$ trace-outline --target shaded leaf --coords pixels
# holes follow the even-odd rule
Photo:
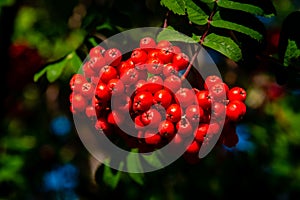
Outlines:
[[[162,5],[166,7],[170,10],[176,14],[183,15],[185,14],[185,0],[162,0],[160,1],[161,5]]]
[[[222,36],[212,33],[208,35],[204,38],[203,46],[205,46],[215,50],[219,52],[230,59],[236,62],[242,59],[242,53],[240,48],[239,47],[232,39],[228,37]]]
[[[188,0],[186,3],[186,8],[188,17],[190,21],[194,23],[199,25],[203,25],[207,24],[207,21],[209,16],[197,5],[191,0]]]
[[[215,27],[228,29],[231,30],[239,32],[247,35],[259,41],[263,39],[263,35],[259,33],[259,32],[247,27],[246,26],[235,23],[228,21],[222,20],[219,12],[217,12],[214,17],[212,21],[211,20],[211,25]]]
[[[300,58],[300,49],[298,47],[296,42],[292,40],[291,41],[289,38],[288,43],[285,53],[284,58],[284,66],[288,66],[292,65],[293,62]]]
[[[250,4],[241,3],[227,0],[220,0],[216,1],[219,7],[223,7],[224,8],[238,10],[246,12],[257,15],[262,15],[264,14],[264,10],[261,8],[257,6]]]
[[[104,183],[110,187],[111,189],[115,189],[117,186],[119,182],[121,177],[122,171],[120,171],[120,170],[115,173],[113,173],[112,169],[107,165],[105,165],[104,168],[103,174],[103,178],[102,178]],[[124,165],[124,163],[122,162],[120,162],[119,169],[122,169]],[[116,171],[115,169],[114,171]]]

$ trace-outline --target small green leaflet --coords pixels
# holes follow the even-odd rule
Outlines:
[[[198,6],[191,0],[187,0],[186,3],[186,8],[188,17],[191,22],[196,24],[199,25],[203,25],[207,24],[207,21],[209,16]]]
[[[138,155],[138,149],[132,149],[130,154],[127,156],[126,161],[127,170],[129,171],[133,171],[142,172],[142,165],[140,159],[140,157],[135,155]],[[134,173],[128,173],[129,177],[134,181],[140,185],[143,185],[144,183],[144,177],[143,173],[136,173],[132,172]]]
[[[196,41],[192,38],[179,32],[175,30],[174,29],[173,27],[169,26],[168,27],[162,30],[157,36],[157,41],[165,40],[172,41],[182,42],[191,43],[195,43],[198,41]]]
[[[111,188],[114,189],[116,188],[120,180],[122,172],[121,169],[123,168],[124,164],[123,162],[120,162],[119,169],[121,170],[118,170],[115,174],[113,173],[111,168],[107,165],[104,166],[103,176],[102,179],[103,177],[103,182]]]
[[[260,7],[249,4],[246,4],[232,1],[226,0],[219,0],[217,1],[216,1],[219,7],[221,7],[231,9],[238,10],[250,13],[256,15],[264,15],[264,11]]]
[[[219,52],[227,57],[232,60],[236,62],[242,59],[242,54],[241,50],[237,44],[230,38],[228,37],[222,36],[212,33],[205,37],[204,41],[202,44],[202,45],[213,49]]]
[[[289,38],[288,43],[285,53],[284,58],[284,66],[286,66],[286,67],[291,65],[294,59],[295,60],[296,60],[300,58],[300,50],[297,45],[295,41],[290,39]]]
[[[219,12],[217,12],[214,17],[212,21],[211,20],[211,25],[215,27],[228,29],[231,30],[239,32],[247,35],[259,41],[263,39],[263,35],[256,31],[252,29],[242,25],[227,21],[221,19]]]
[[[163,156],[161,152],[159,151],[155,151],[153,152],[152,152],[148,154],[143,154],[142,157],[148,164],[156,168],[158,168],[158,169],[163,167],[163,163],[160,161],[163,160]]]
[[[34,81],[37,82],[45,73],[49,82],[51,82],[51,83],[57,80],[62,74],[66,67],[70,67],[74,68],[75,71],[79,69],[82,63],[81,59],[80,59],[76,53],[77,52],[73,52],[69,54],[64,58],[64,59],[58,62],[51,64],[48,65],[43,69],[39,72],[34,75]]]
[[[166,7],[170,10],[176,14],[180,15],[184,15],[185,13],[185,0],[162,0],[160,1],[161,5],[162,5]]]

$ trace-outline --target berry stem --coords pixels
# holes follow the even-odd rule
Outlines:
[[[167,28],[168,24],[169,15],[170,11],[167,11],[166,16],[164,20],[163,28]]]
[[[202,45],[204,41],[204,40],[208,33],[210,28],[210,24],[212,20],[212,19],[216,12],[218,7],[216,1],[214,5],[214,6],[210,15],[207,21],[207,26],[205,31],[201,37],[199,43]]]
[[[187,79],[186,78],[190,71],[192,67],[194,62],[195,62],[196,58],[200,51],[201,47],[202,46],[197,46],[197,48],[187,68],[183,75],[181,76],[181,80]]]

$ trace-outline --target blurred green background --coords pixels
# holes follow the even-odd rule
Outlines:
[[[237,146],[233,148],[217,147],[197,165],[189,165],[179,160],[159,171],[144,174],[144,184],[140,185],[123,175],[116,189],[112,189],[100,179],[103,168],[98,169],[99,163],[89,155],[77,135],[69,108],[69,79],[76,70],[73,65],[78,65],[78,59],[73,60],[59,73],[59,79],[51,82],[44,76],[35,82],[34,75],[42,70],[45,66],[75,52],[78,57],[83,60],[89,48],[106,38],[126,29],[149,26],[162,27],[165,13],[158,0],[113,0],[68,0],[64,1],[52,0],[0,0],[0,53],[2,74],[1,83],[4,93],[1,100],[0,167],[0,199],[106,199],[110,198],[129,199],[165,199],[176,200],[196,198],[201,199],[250,199],[262,197],[269,199],[300,199],[300,159],[298,158],[300,150],[300,108],[299,104],[300,88],[299,84],[289,85],[278,85],[270,63],[264,60],[253,62],[255,66],[244,68],[227,60],[227,67],[222,71],[224,80],[231,85],[239,85],[247,89],[248,97],[246,102],[248,110],[246,117],[236,126],[240,140]],[[292,12],[300,9],[299,1],[273,0],[277,15],[265,22],[267,33],[267,52],[277,58],[279,36],[284,19]]]

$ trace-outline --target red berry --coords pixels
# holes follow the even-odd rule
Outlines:
[[[179,54],[175,54],[173,57],[172,62],[176,67],[175,69],[178,71],[185,69],[186,69],[189,63],[189,57],[184,53],[177,53]]]
[[[115,66],[119,65],[120,61],[121,63],[122,58],[122,54],[120,50],[116,48],[111,48],[107,50],[106,50],[104,54],[104,57],[106,61],[107,65]]]
[[[120,79],[125,85],[134,85],[139,79],[139,74],[137,70],[133,68],[131,68],[125,71],[125,72],[121,74]]]
[[[109,124],[106,119],[107,118],[102,117],[100,118],[98,118],[95,124],[95,129],[98,130],[102,131],[102,133],[105,133],[107,135],[111,135],[112,131],[111,133],[111,128]]]
[[[120,79],[115,79],[117,78],[109,80],[109,82],[107,84],[108,89],[111,91],[112,95],[119,95],[117,96],[124,94],[124,89],[125,87],[123,83]]]
[[[212,104],[212,108],[211,112],[212,110],[211,114],[213,118],[220,118],[224,117],[225,119],[226,113],[226,108],[224,104],[219,102],[215,102]]]
[[[92,98],[94,95],[95,89],[93,85],[91,83],[87,82],[85,83],[83,83],[81,87],[81,94],[88,99]]]
[[[181,114],[182,112],[180,106],[177,104],[172,104],[167,108],[166,113],[166,119],[174,123],[177,123],[181,118]]]
[[[170,41],[164,40],[162,40],[158,42],[156,48],[159,49],[166,47],[168,47],[172,46],[172,43]]]
[[[243,102],[235,100],[229,102],[226,107],[226,114],[229,120],[237,122],[238,121],[240,121],[245,114],[246,112],[246,106]]]
[[[85,63],[85,64],[89,65],[90,69],[91,69],[96,73],[94,74],[98,74],[101,68],[105,66],[106,65],[106,61],[104,57],[102,55],[98,55],[100,56],[90,58],[90,60]]]
[[[163,106],[166,110],[171,103],[172,101],[172,96],[168,90],[165,90],[163,89],[158,91],[154,94],[153,100],[154,98],[154,103],[157,104],[161,105],[162,106]]]
[[[158,91],[162,89],[163,89],[163,79],[159,76],[152,76],[147,79],[147,82],[143,87],[147,88],[144,90],[146,90],[152,93],[153,94],[154,94]]]
[[[205,110],[206,109],[210,109],[211,107],[212,101],[212,97],[207,90],[200,90],[196,95],[198,103],[201,108]]]
[[[212,96],[214,100],[225,100],[227,99],[226,92],[227,94],[224,84],[220,83],[216,83],[218,84],[212,85],[209,89],[210,95]]]
[[[192,105],[195,101],[195,96],[194,91],[188,88],[180,88],[175,94],[176,99],[176,103],[180,105],[182,108],[186,108],[187,106]]]
[[[140,42],[139,47],[142,49],[148,50],[152,49],[156,47],[156,43],[154,39],[150,37],[145,37],[141,39]]]
[[[108,102],[106,101],[110,100],[111,96],[111,94],[106,84],[101,82],[99,82],[96,88],[95,92],[95,96],[99,101],[104,102]]]
[[[209,125],[209,124],[204,123],[200,123],[198,127],[196,129],[194,133],[194,136],[195,140],[199,142],[200,143],[202,143],[204,141],[204,137],[205,137],[208,131]]]
[[[171,121],[167,120],[165,120],[161,122],[160,123],[158,127],[158,130],[160,135],[165,138],[169,138],[173,137],[175,133],[175,129],[174,125]]]
[[[230,89],[228,93],[228,97],[229,101],[233,101],[236,100],[244,102],[246,99],[247,94],[245,90],[243,88],[239,87],[234,87]]]
[[[193,128],[190,122],[187,118],[183,117],[176,123],[177,134],[179,135],[183,138],[185,138],[192,135],[193,133]]]
[[[118,74],[117,70],[114,67],[107,65],[102,68],[101,69],[99,73],[99,74],[100,79],[102,82],[107,84],[111,79],[115,79],[118,78]]]
[[[194,140],[191,144],[189,144],[186,150],[186,153],[193,154],[197,154],[199,152],[200,148],[200,146],[197,141]]]
[[[72,98],[72,107],[76,113],[77,111],[80,112],[85,111],[87,104],[87,102],[84,97],[80,94],[74,94]]]
[[[190,105],[185,109],[185,113],[186,117],[189,121],[190,122],[194,125],[199,124],[199,123],[203,117],[204,116],[204,112],[202,108],[200,106],[196,105]]]
[[[176,93],[181,87],[182,83],[181,79],[178,76],[172,75],[166,78],[165,79],[163,84],[164,84],[165,89],[170,90],[171,93]]]
[[[81,74],[74,74],[70,80],[70,82],[69,82],[71,90],[75,90],[80,92],[82,87],[82,84],[87,82],[86,78]]]
[[[204,87],[206,90],[209,90],[212,86],[216,84],[221,83],[223,82],[221,78],[219,76],[215,75],[211,75],[207,77],[206,76]]]
[[[163,61],[162,61],[158,58],[151,58],[147,60],[146,65],[147,71],[152,74],[160,74],[162,72],[163,68]]]
[[[178,75],[178,71],[174,68],[176,68],[174,64],[173,63],[169,63],[165,65],[164,64],[163,71],[163,75],[166,77],[173,75]]]
[[[161,122],[161,118],[162,118],[160,113],[155,109],[150,109],[141,114],[141,120],[144,125],[148,127],[146,128],[157,128],[160,122]]]
[[[156,130],[147,129],[144,134],[144,139],[147,144],[154,145],[158,145],[160,143],[162,138],[161,138],[160,134],[155,131]]]
[[[140,49],[135,49],[131,54],[131,60],[136,64],[141,64],[146,62],[144,61],[146,61],[148,57],[147,58],[147,54],[144,50]]]
[[[143,111],[143,112],[147,110],[152,106],[153,102],[153,97],[151,93],[146,91],[142,91],[138,93],[134,96],[133,105],[133,110],[136,111]]]
[[[172,47],[171,46],[169,47],[164,47],[159,50],[157,57],[164,63],[170,63],[172,60],[174,54],[173,51]]]
[[[105,47],[104,49],[103,47],[98,45],[99,46],[96,46],[90,49],[89,54],[90,58],[97,57],[98,57],[102,56],[105,51]]]
[[[94,106],[87,106],[85,112],[86,116],[91,119],[96,119],[97,117],[96,111]]]

